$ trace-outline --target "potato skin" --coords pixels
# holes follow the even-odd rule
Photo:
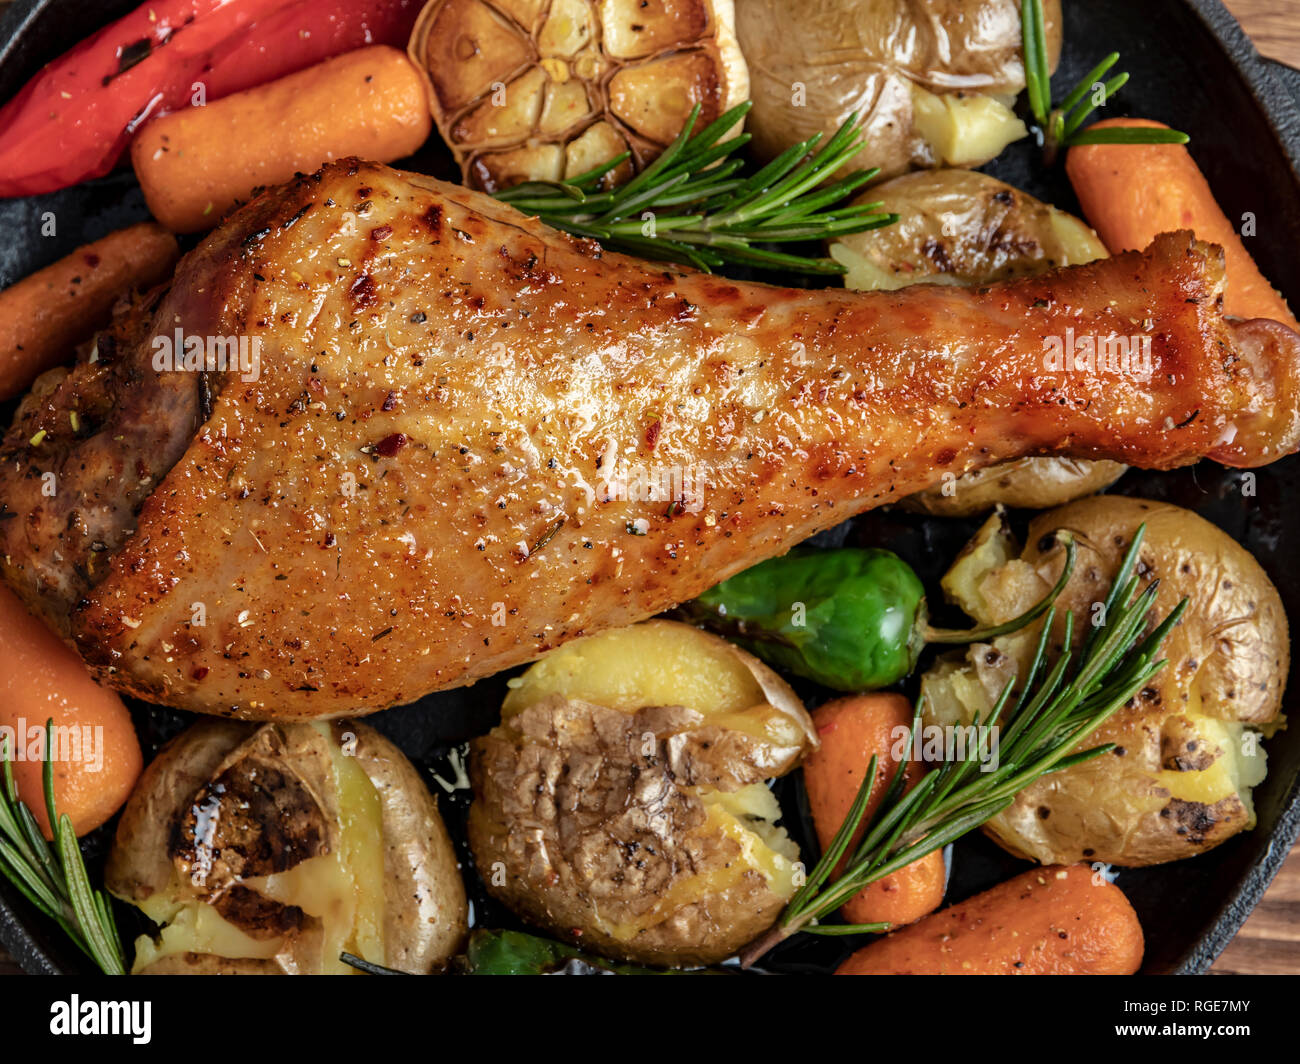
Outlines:
[[[659,900],[674,891],[690,893],[689,881],[739,864],[743,855],[735,840],[706,831],[703,804],[680,786],[704,777],[688,774],[680,782],[673,778],[671,745],[695,722],[683,718],[684,711],[648,709],[631,716],[616,710],[552,697],[526,710],[472,745],[471,774],[475,795],[467,826],[476,867],[491,892],[523,917],[573,943],[614,958],[659,965],[710,964],[726,958],[770,927],[786,903],[756,870],[730,876],[726,885],[662,915],[656,911]],[[698,759],[709,765],[719,736],[704,729],[685,741],[695,752],[678,767]],[[657,741],[650,756],[641,755],[640,736],[667,731],[676,733]],[[644,923],[628,937],[605,929],[610,925]],[[728,774],[739,765],[728,755]]]
[[[488,890],[522,917],[567,942],[618,959],[665,966],[707,965],[727,958],[770,927],[795,888],[789,884],[798,849],[773,825],[781,813],[763,782],[793,768],[802,752],[817,743],[810,719],[788,685],[750,655],[716,637],[673,622],[655,621],[587,639],[617,639],[620,654],[639,654],[628,633],[644,638],[643,648],[663,648],[658,638],[680,629],[682,654],[689,655],[694,642],[720,647],[752,670],[761,701],[741,714],[710,715],[685,705],[649,704],[634,709],[625,691],[619,708],[581,700],[560,690],[533,688],[539,698],[511,703],[500,725],[471,744],[470,774],[475,797],[469,813],[468,833],[475,864]],[[807,730],[769,727],[777,703],[786,719],[799,718]],[[733,816],[724,802],[746,797],[762,799]],[[756,814],[774,834],[767,836],[751,820]],[[718,667],[717,659],[701,655],[705,667]],[[516,691],[529,690],[527,675]]]
[[[405,971],[425,972],[450,960],[465,939],[468,920],[467,901],[455,851],[435,799],[413,765],[396,746],[373,729],[353,721],[332,724],[337,742],[348,745],[380,797],[385,851],[385,946],[388,966]]]
[[[285,975],[283,968],[275,961],[256,958],[230,958],[188,951],[162,957],[142,969],[132,973],[138,975]]]
[[[975,285],[1013,279],[1104,258],[1108,253],[1100,238],[1082,221],[1002,181],[979,172],[949,169],[906,174],[876,186],[857,198],[858,203],[881,201],[883,211],[900,214],[899,221],[890,226],[838,238],[832,245],[832,256],[850,269],[845,286],[859,290],[894,289],[921,282]]]
[[[156,757],[146,766],[124,808],[116,829],[115,840],[106,862],[105,880],[108,891],[132,904],[168,888],[174,870],[169,851],[172,831],[185,804],[211,777],[227,753],[247,737],[252,729],[240,723],[205,717],[163,746]]]
[[[320,772],[323,739],[311,724],[254,724],[204,718],[166,744],[146,769],[122,814],[106,865],[105,886],[114,895],[136,905],[173,887],[186,831],[183,826],[196,800],[233,752],[264,737],[263,750],[283,751],[285,761],[262,757],[257,772],[265,779],[279,777],[272,793],[275,813],[264,818],[271,851],[309,847],[316,853],[336,845],[337,800]],[[427,972],[451,958],[467,931],[467,904],[454,850],[433,799],[415,769],[389,740],[356,721],[329,725],[332,740],[353,756],[374,787],[380,804],[384,837],[384,963],[406,971]],[[311,930],[307,930],[301,943],[290,941],[282,958],[242,958],[195,952],[164,955],[136,974],[310,974]],[[259,913],[223,911],[224,916],[254,938],[264,937],[268,929],[254,925]],[[265,872],[247,864],[268,859],[262,854],[228,852],[218,847],[216,862],[244,862],[248,876]],[[298,806],[286,781],[305,782],[324,817]]]
[[[1127,465],[1107,460],[1091,460],[1062,457],[1034,456],[990,466],[963,474],[948,483],[943,483],[907,497],[901,505],[906,509],[943,517],[963,517],[986,512],[999,504],[1018,509],[1046,509],[1107,489],[1127,471]]]
[[[897,0],[867,4],[852,0],[746,0],[736,5],[736,33],[749,67],[752,108],[747,120],[757,154],[766,159],[819,132],[828,139],[853,111],[865,117],[865,147],[852,165],[880,168],[883,179],[939,162],[919,132],[913,87],[935,94],[1013,96],[1024,87],[1018,0]],[[1062,46],[1060,0],[1044,0],[1045,24],[1050,64],[1054,70]],[[993,156],[968,161],[973,166]]]
[[[1044,974],[1085,975],[1133,975],[1141,965],[1145,942],[1137,916],[1121,891],[1085,865],[1033,869],[968,900],[954,905],[856,952],[842,964],[835,974],[848,975],[910,974],[915,975],[1021,975]]]
[[[1010,852],[1046,863],[1097,861],[1132,866],[1157,864],[1200,854],[1255,823],[1249,788],[1259,781],[1260,759],[1244,756],[1253,740],[1242,733],[1243,724],[1267,729],[1277,716],[1290,655],[1287,620],[1278,593],[1252,556],[1220,530],[1192,512],[1164,503],[1117,496],[1096,496],[1041,515],[1031,522],[1022,558],[996,568],[980,581],[983,617],[1006,619],[1040,596],[1060,572],[1063,551],[1049,543],[1056,528],[1073,530],[1079,546],[1077,570],[1056,605],[1073,613],[1081,637],[1097,604],[1104,600],[1116,568],[1139,523],[1147,526],[1138,564],[1145,582],[1161,581],[1149,627],[1188,596],[1189,610],[1163,643],[1161,655],[1169,664],[1088,740],[1088,746],[1116,742],[1113,753],[1044,778],[1024,791],[984,829]],[[948,720],[965,711],[953,702],[958,689],[987,703],[1026,658],[1039,627],[970,648],[963,663],[943,662],[922,679],[934,720]]]

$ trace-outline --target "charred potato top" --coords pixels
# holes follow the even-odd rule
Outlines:
[[[985,830],[1008,850],[1047,864],[1090,860],[1126,865],[1156,864],[1199,854],[1255,823],[1250,789],[1264,778],[1265,756],[1258,739],[1275,729],[1289,658],[1288,626],[1278,593],[1256,561],[1235,541],[1194,513],[1168,504],[1115,496],[1100,496],[1078,501],[1037,517],[1030,525],[1026,545],[1018,554],[1012,537],[995,514],[945,577],[944,590],[980,623],[1005,621],[1039,599],[1059,575],[1064,553],[1052,535],[1058,528],[1072,531],[1078,543],[1077,569],[1056,605],[1073,613],[1079,640],[1099,614],[1114,573],[1139,524],[1147,525],[1137,564],[1144,583],[1159,579],[1159,589],[1148,630],[1187,596],[1189,609],[1165,640],[1160,654],[1169,664],[1090,738],[1087,744],[1117,743],[1114,752],[1049,776],[1025,789]],[[1033,628],[971,647],[963,658],[945,660],[923,677],[929,722],[954,723],[987,711],[1006,682],[1024,671],[1039,629]]]
[[[448,960],[466,932],[467,906],[454,852],[431,795],[404,755],[378,733],[360,723],[252,724],[204,719],[170,742],[146,769],[121,817],[104,878],[111,893],[140,908],[160,929],[156,939],[144,935],[137,941],[134,972],[313,974],[352,971],[338,959],[342,950],[402,971],[426,973]]]
[[[855,168],[879,167],[885,179],[915,168],[982,165],[1028,131],[1010,108],[1016,94],[1024,88],[1019,3],[1015,0],[743,0],[737,7],[737,35],[749,67],[753,105],[749,125],[757,152],[768,159],[820,131],[827,138],[855,111],[863,119],[864,149],[850,165]],[[1061,47],[1060,0],[1044,0],[1045,26],[1051,64],[1054,70]]]
[[[491,891],[522,916],[570,942],[615,958],[661,965],[705,964],[725,959],[769,927],[793,892],[798,849],[776,824],[781,811],[765,780],[788,771],[816,740],[810,719],[788,686],[754,658],[717,637],[675,622],[652,621],[574,641],[545,657],[519,679],[505,702],[501,726],[472,744],[471,773],[475,797],[469,816],[469,835],[477,869]]]

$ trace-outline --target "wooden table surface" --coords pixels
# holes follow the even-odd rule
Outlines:
[[[1257,908],[1237,936],[1212,968],[1212,974],[1300,974],[1300,848],[1298,844]],[[1264,55],[1300,68],[1300,0],[1223,0]],[[0,974],[17,974],[21,971],[0,946]],[[0,0],[0,10],[6,5]]]

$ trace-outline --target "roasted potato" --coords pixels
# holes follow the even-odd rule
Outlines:
[[[1000,504],[1015,508],[1043,510],[1105,490],[1127,471],[1127,465],[1107,460],[1090,460],[1065,457],[1034,456],[995,464],[960,475],[948,475],[937,485],[905,498],[901,505],[906,509],[947,517],[960,517],[985,512]]]
[[[859,198],[859,202],[882,201],[883,209],[901,216],[895,225],[838,238],[830,246],[831,256],[846,267],[845,286],[857,290],[898,289],[917,282],[978,285],[1041,273],[1051,269],[1090,262],[1107,256],[1106,247],[1088,226],[1075,217],[986,174],[961,170],[945,170],[907,174],[875,187]]]
[[[434,801],[420,777],[398,749],[372,729],[355,722],[261,725],[204,719],[170,742],[145,770],[121,817],[104,876],[108,891],[139,909],[160,928],[156,936],[136,940],[134,974],[318,974],[352,972],[338,957],[343,951],[404,972],[427,973],[449,960],[467,932],[467,903],[454,852]]]
[[[569,942],[617,959],[667,966],[708,964],[728,957],[770,927],[796,888],[798,849],[777,824],[781,810],[765,781],[789,771],[816,741],[811,720],[790,687],[757,659],[717,637],[677,622],[658,620],[578,639],[545,656],[512,684],[498,728],[472,744],[469,837],[477,869],[490,890],[522,917]]]
[[[1288,626],[1279,595],[1257,562],[1235,541],[1196,514],[1169,504],[1117,496],[1095,496],[1040,515],[1031,522],[1023,552],[998,514],[990,518],[942,581],[945,592],[981,624],[1004,622],[1039,600],[1060,574],[1064,553],[1052,535],[1058,528],[1072,531],[1078,543],[1078,566],[1056,605],[1075,614],[1076,639],[1080,642],[1102,607],[1114,573],[1140,524],[1147,525],[1137,564],[1144,583],[1159,579],[1159,589],[1148,630],[1187,596],[1189,609],[1167,637],[1160,652],[1169,664],[1092,736],[1086,744],[1117,743],[1114,752],[1046,777],[1020,793],[1010,808],[989,822],[985,830],[1010,852],[1048,864],[1086,860],[1133,866],[1156,864],[1197,855],[1255,824],[1250,790],[1265,778],[1265,754],[1259,742],[1281,724],[1278,713],[1289,662]],[[1006,682],[1024,673],[1040,628],[1036,626],[971,648],[962,657],[945,659],[922,677],[927,723],[968,723],[976,712],[987,714]]]
[[[768,159],[820,131],[827,138],[854,112],[863,118],[865,148],[845,169],[879,167],[884,179],[918,168],[979,165],[997,156],[1007,144],[1026,135],[1027,129],[1011,108],[1015,97],[1024,87],[1019,2],[1012,0],[744,0],[736,7],[737,36],[749,67],[752,106],[748,127],[758,154]],[[1054,70],[1061,48],[1060,0],[1044,0],[1045,28],[1051,66]]]
[[[956,169],[904,175],[870,190],[862,201],[883,201],[885,210],[901,215],[896,225],[837,239],[829,247],[831,256],[846,267],[845,286],[857,290],[897,289],[918,282],[966,285],[983,284],[1089,262],[1108,255],[1099,238],[1082,221],[988,175]],[[940,483],[903,501],[904,507],[941,516],[962,516],[983,512],[999,503],[1018,508],[1045,509],[1108,488],[1127,468],[1115,462],[1050,457],[1029,457],[956,475],[947,473]]]

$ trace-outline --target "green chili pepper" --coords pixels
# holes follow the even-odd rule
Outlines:
[[[973,643],[1018,630],[1044,614],[1068,581],[1075,564],[1075,544],[1067,532],[1057,535],[1068,551],[1062,575],[1049,594],[1029,611],[1003,625],[967,631],[938,630],[928,625],[924,587],[912,568],[888,550],[847,548],[831,550],[798,549],[785,556],[763,562],[719,584],[683,608],[690,619],[734,640],[773,666],[841,691],[864,691],[890,686],[911,674],[926,643]]]
[[[574,947],[517,931],[476,929],[471,933],[464,959],[465,974],[485,975],[600,974],[668,974],[651,969],[622,964],[580,951]]]
[[[682,972],[641,967],[619,963],[581,951],[571,946],[518,931],[476,929],[470,933],[465,954],[455,959],[453,970],[459,974],[476,975],[632,975],[712,974],[709,970]],[[339,958],[351,966],[372,975],[405,975],[409,973],[367,961],[345,951]]]

